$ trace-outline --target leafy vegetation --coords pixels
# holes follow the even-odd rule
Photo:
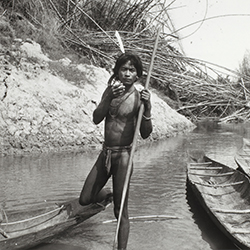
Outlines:
[[[156,34],[160,28],[161,34],[151,82],[151,86],[156,88],[162,92],[163,96],[171,106],[194,121],[203,117],[215,117],[219,119],[228,121],[249,119],[248,96],[249,96],[250,76],[249,57],[245,57],[238,73],[230,70],[194,59],[185,57],[179,50],[177,45],[179,39],[168,13],[174,1],[150,0],[64,0],[2,0],[0,10],[0,28],[1,34],[0,41],[3,46],[10,46],[15,37],[24,40],[29,38],[39,43],[52,59],[59,59],[65,56],[75,60],[100,66],[110,70],[116,57],[121,53],[114,32],[118,30],[122,38],[126,50],[133,50],[141,56],[145,71],[149,65]],[[228,75],[221,74],[220,69],[226,70]],[[58,69],[59,73],[65,71]],[[54,65],[54,69],[59,67]]]

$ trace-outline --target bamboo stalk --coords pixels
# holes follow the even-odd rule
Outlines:
[[[135,216],[129,217],[130,222],[132,220],[157,220],[161,219],[165,220],[172,219],[180,219],[180,217],[172,215],[147,215],[143,216]],[[107,220],[102,222],[103,224],[112,223],[116,222],[118,220],[112,219],[114,220]]]
[[[226,209],[216,208],[212,208],[213,211],[221,213],[225,213],[236,214],[248,214],[250,213],[250,209],[241,210],[237,209]]]

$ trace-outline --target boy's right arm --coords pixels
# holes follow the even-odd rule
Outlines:
[[[115,98],[123,94],[125,90],[125,88],[122,83],[118,82],[117,84],[113,84],[112,86],[108,86],[104,92],[100,103],[95,110],[93,114],[93,121],[95,124],[99,124],[107,115],[109,108],[109,106],[113,98]]]
[[[108,112],[110,103],[112,99],[112,94],[111,87],[107,87],[102,96],[101,102],[99,104],[95,110],[94,109],[93,116],[93,121],[95,124],[99,124],[106,116]]]

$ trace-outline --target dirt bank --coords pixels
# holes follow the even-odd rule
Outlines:
[[[1,145],[0,154],[4,155],[9,154],[39,153],[41,152],[82,149],[100,146],[103,139],[103,123],[97,126],[92,123],[92,113],[98,102],[110,76],[109,72],[104,69],[85,64],[74,64],[67,58],[56,61],[52,61],[45,55],[41,51],[39,44],[29,41],[24,42],[20,40],[16,40],[12,51],[7,51],[2,47],[0,50],[0,76],[1,80],[0,91],[0,130],[1,128],[0,141]],[[152,95],[152,113],[154,129],[152,134],[148,140],[156,140],[163,137],[169,137],[192,130],[194,126],[191,122],[168,106],[168,104],[158,97],[157,91],[151,89]]]

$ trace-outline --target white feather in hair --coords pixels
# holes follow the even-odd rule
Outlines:
[[[122,53],[125,53],[125,51],[122,40],[118,31],[115,31],[115,35],[118,41],[120,49]]]

